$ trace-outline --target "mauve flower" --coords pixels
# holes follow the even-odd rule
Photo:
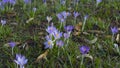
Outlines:
[[[46,4],[46,0],[43,0],[43,3]]]
[[[111,26],[111,30],[112,34],[116,34],[118,32],[118,28],[117,27],[113,27],[113,29]]]
[[[74,27],[71,25],[67,25],[69,26],[65,26],[64,28],[67,32],[71,32],[72,31]]]
[[[0,9],[4,10],[2,9],[4,9],[4,5],[3,2],[0,2]]]
[[[5,4],[9,2],[9,0],[2,0],[2,3]]]
[[[52,48],[54,44],[52,40],[50,40],[52,39],[48,40],[44,43],[45,47],[45,49],[48,48],[52,49],[50,48]]]
[[[13,48],[16,44],[15,42],[9,42],[9,44],[8,42],[9,46]]]
[[[71,15],[71,13],[64,11],[57,14],[58,19],[62,22],[65,22],[66,18]]]
[[[50,35],[48,35],[44,38],[47,40],[51,40],[52,38],[52,36]]]
[[[77,12],[73,12],[73,14],[75,18],[79,16],[80,14]]]
[[[31,0],[24,0],[24,3],[27,4],[31,3]]]
[[[9,3],[13,5],[17,4],[16,3],[16,0],[9,0]]]
[[[33,10],[35,13],[37,9],[34,7]]]
[[[83,46],[79,47],[81,53],[83,54],[87,54],[89,52],[90,48],[87,46]]]
[[[60,0],[60,4],[65,5],[66,1],[64,0]]]
[[[50,34],[52,34],[57,30],[56,27],[53,26],[53,23],[51,26],[47,26],[49,27],[45,30]]]
[[[88,15],[85,15],[84,17],[84,21],[86,21],[88,17]]]
[[[60,13],[57,14],[58,19],[62,22],[65,22],[65,20],[62,14]]]
[[[97,6],[101,1],[102,3],[102,0],[96,0],[96,2]]]
[[[54,31],[53,35],[55,39],[58,39],[62,37],[62,32],[61,32],[57,30],[55,31]]]
[[[1,22],[2,26],[6,24],[6,20],[1,20]]]
[[[24,58],[26,57],[20,54],[16,54],[16,59],[13,61],[16,63],[21,66],[20,67],[20,68],[24,68],[24,65],[27,64],[28,59]]]
[[[56,40],[56,45],[60,47],[64,45],[64,42],[62,40],[58,40],[57,42]]]
[[[65,33],[63,34],[65,39],[68,39],[70,37],[70,33],[68,32],[69,33]]]

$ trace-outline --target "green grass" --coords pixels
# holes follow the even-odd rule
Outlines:
[[[37,0],[33,1],[31,5],[26,5],[20,0],[18,0],[17,4],[15,4],[13,11],[9,5],[6,5],[6,8],[10,8],[11,9],[0,10],[0,20],[4,18],[7,22],[7,24],[3,26],[1,24],[0,27],[0,68],[16,68],[16,64],[13,60],[15,59],[15,54],[20,53],[23,55],[25,55],[28,60],[28,62],[25,66],[25,68],[81,68],[119,68],[120,66],[120,52],[118,53],[114,47],[112,42],[111,41],[111,37],[106,37],[108,36],[112,36],[112,34],[110,28],[112,26],[116,26],[120,28],[120,23],[119,25],[120,19],[120,5],[119,0],[114,1],[110,0],[106,0],[102,1],[96,8],[96,1],[90,0],[80,0],[79,4],[74,6],[75,5],[71,4],[71,0],[67,0],[67,4],[64,5],[64,6],[59,3],[59,0],[54,0],[54,4],[53,5],[51,1],[48,1],[46,5],[42,3],[42,0]],[[86,35],[81,33],[77,36],[73,36],[74,31],[73,33],[72,31],[72,35],[69,40],[68,46],[66,46],[66,44],[61,48],[53,47],[51,50],[50,48],[47,56],[47,60],[45,59],[40,60],[37,64],[35,61],[40,54],[44,53],[47,49],[44,49],[45,36],[47,35],[46,29],[48,24],[46,18],[48,16],[52,16],[53,20],[52,21],[57,28],[59,28],[60,24],[57,18],[56,14],[63,11],[68,11],[72,13],[72,12],[76,11],[80,12],[80,16],[77,17],[77,21],[75,24],[73,15],[67,18],[66,22],[67,24],[71,24],[75,26],[80,22],[83,22],[84,18],[84,17],[87,13],[89,16],[86,22],[84,32],[88,32],[86,31],[91,30],[103,31],[105,33],[100,34],[89,32]],[[78,47],[83,45],[86,45],[90,47],[90,51],[89,53],[93,58],[93,60],[87,57],[84,58],[82,67],[81,64],[81,56],[82,56]],[[4,46],[7,43],[11,41],[19,42],[19,43],[14,49],[14,55],[12,55],[12,48]],[[86,41],[87,40],[91,41],[91,40],[95,38],[96,36],[98,39],[95,43],[91,44]],[[33,6],[37,8],[37,10],[34,15],[32,10]],[[27,43],[26,47],[22,49],[22,46],[26,43]],[[31,18],[33,18],[34,19],[28,22],[30,23],[25,23]],[[79,58],[76,57],[79,56]],[[67,9],[70,8],[72,9]],[[63,31],[65,30],[60,30]],[[114,43],[116,42],[115,40]]]

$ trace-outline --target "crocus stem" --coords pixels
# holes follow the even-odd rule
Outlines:
[[[82,31],[83,31],[86,23],[86,20],[84,20],[82,27]]]
[[[114,34],[112,34],[112,40],[111,38],[113,44],[114,42]]]
[[[20,65],[20,68],[24,68],[24,66],[22,65]]]
[[[60,28],[61,30],[62,27],[62,23],[61,21]]]
[[[13,52],[14,47],[12,47],[12,55],[14,54],[14,50]]]
[[[80,63],[80,68],[82,68],[83,65],[84,55],[82,55],[81,64]]]

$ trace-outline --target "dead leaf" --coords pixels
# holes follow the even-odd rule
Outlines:
[[[84,57],[87,57],[91,59],[92,61],[93,59],[93,57],[89,54],[84,54]]]
[[[25,22],[28,23],[34,19],[35,18],[30,18]]]
[[[99,38],[95,37],[93,40],[89,41],[90,44],[94,44],[97,40]]]
[[[38,56],[35,62],[38,62],[42,59],[46,59],[46,57],[48,54],[49,50],[46,50],[46,51]]]
[[[120,40],[120,34],[117,34],[116,40],[119,44]]]
[[[104,34],[104,32],[99,30],[89,30],[86,32],[91,33],[102,34]]]
[[[81,32],[80,33],[82,26],[82,22],[78,22],[80,23],[76,24],[74,30],[73,35],[76,36],[80,34]]]

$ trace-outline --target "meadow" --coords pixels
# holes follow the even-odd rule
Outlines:
[[[120,0],[0,0],[0,68],[120,68]]]

